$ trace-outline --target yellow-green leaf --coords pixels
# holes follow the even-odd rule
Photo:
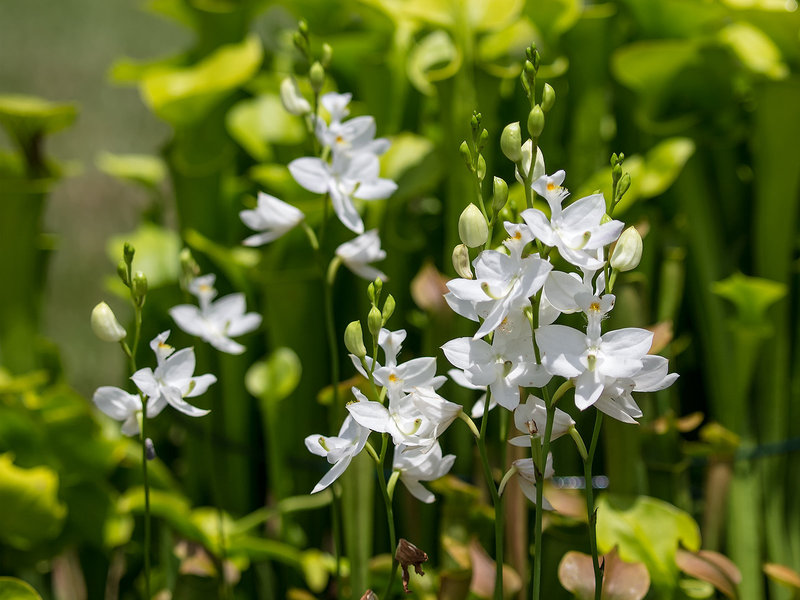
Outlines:
[[[22,580],[11,577],[0,577],[0,600],[41,600],[41,596],[35,590],[32,586]]]

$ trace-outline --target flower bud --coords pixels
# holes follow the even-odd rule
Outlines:
[[[133,275],[131,288],[134,301],[139,307],[143,306],[145,297],[148,289],[147,278],[141,271],[138,271]]]
[[[344,335],[344,342],[348,351],[359,358],[363,358],[366,356],[367,352],[363,339],[363,333],[360,321],[357,320],[352,322],[346,327]]]
[[[616,196],[615,200],[619,201],[628,190],[631,184],[631,179],[630,174],[626,172],[622,176],[619,181],[616,192]]]
[[[482,182],[485,177],[486,173],[486,163],[484,158],[482,155],[478,155],[476,172],[478,180]]]
[[[528,116],[527,126],[529,134],[533,139],[537,139],[543,131],[545,122],[544,113],[541,106],[537,104],[533,107]]]
[[[110,342],[118,342],[124,339],[127,334],[125,329],[118,322],[111,308],[104,302],[100,302],[93,309],[91,315],[91,326],[94,333],[100,340]]]
[[[486,145],[488,143],[489,135],[488,131],[484,128],[480,133],[478,140],[478,150],[481,151]]]
[[[453,266],[458,275],[466,279],[472,279],[473,277],[470,265],[469,250],[464,244],[458,244],[453,251],[452,258]]]
[[[144,447],[145,445],[145,454],[148,461],[152,461],[157,457],[155,449],[152,439],[148,437],[145,440]]]
[[[280,95],[281,101],[286,111],[293,115],[301,116],[311,112],[311,107],[308,101],[302,96],[296,83],[293,78],[287,77],[281,82],[280,91]]]
[[[388,294],[383,306],[382,315],[382,322],[384,326],[388,320],[394,312],[396,306],[396,302],[392,295]]]
[[[553,88],[549,83],[545,83],[543,88],[542,99],[541,105],[544,112],[548,112],[552,108],[554,104],[556,99],[555,92]]]
[[[371,334],[373,338],[377,338],[382,327],[383,323],[382,313],[376,306],[372,306],[369,312],[368,317],[368,327]]]
[[[123,255],[123,260],[129,267],[132,263],[135,252],[135,248],[129,243],[125,242],[124,246]]]
[[[319,94],[325,82],[325,71],[321,63],[316,60],[311,66],[309,73],[309,77],[312,88],[316,94]]]
[[[484,245],[488,238],[488,226],[485,218],[478,207],[471,203],[462,212],[459,218],[458,225],[458,229],[460,240],[468,247],[472,248]]]
[[[521,144],[521,131],[519,122],[509,124],[505,127],[501,135],[501,149],[503,153],[508,159],[514,163],[518,163],[522,159]]]
[[[128,266],[124,260],[120,260],[117,266],[117,273],[120,278],[124,284],[128,287],[130,287],[130,283],[128,279]]]
[[[322,51],[320,61],[323,67],[327,69],[331,65],[333,51],[332,47],[327,43],[323,43],[322,47]]]
[[[508,185],[502,178],[494,177],[493,180],[493,187],[492,208],[495,214],[499,213],[503,208],[507,202],[508,198]]]
[[[634,226],[630,226],[621,235],[618,240],[611,255],[610,263],[613,268],[619,271],[628,271],[637,267],[641,259],[643,244],[641,236]]]
[[[472,158],[471,151],[468,144],[466,140],[461,143],[459,147],[459,151],[461,155],[464,160],[466,165],[470,171],[473,171]]]

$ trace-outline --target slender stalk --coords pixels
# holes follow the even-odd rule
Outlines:
[[[485,477],[495,511],[495,552],[496,568],[494,594],[494,600],[503,600],[503,574],[504,552],[504,518],[502,500],[498,493],[497,487],[493,478],[486,450],[485,440],[491,392],[487,390],[480,430],[480,435],[476,440]]]
[[[332,517],[332,527],[333,545],[335,560],[335,576],[336,596],[340,595],[342,590],[341,585],[341,535],[340,498],[337,489],[339,484],[335,481],[332,490],[332,501],[331,505]]]
[[[541,596],[541,579],[543,551],[542,545],[543,497],[544,475],[550,448],[550,441],[554,419],[555,409],[555,403],[551,400],[549,392],[545,386],[542,390],[546,407],[546,423],[544,436],[540,442],[531,436],[532,459],[534,463],[536,476],[536,509],[534,531],[534,537],[535,553],[533,559],[533,575],[532,596],[533,600],[539,600]],[[540,464],[536,464],[535,456],[538,449],[534,449],[534,445],[541,443],[541,451]]]
[[[392,558],[392,565],[389,580],[382,598],[389,600],[391,591],[396,575],[398,563],[395,556],[395,552],[397,545],[392,503],[392,497],[390,496],[385,477],[383,466],[388,445],[388,433],[382,433],[382,445],[380,457],[376,464],[377,473],[386,509],[390,540],[390,551]]]
[[[142,468],[145,499],[145,525],[144,557],[145,569],[145,598],[148,600],[152,599],[150,582],[151,580],[150,574],[151,570],[150,557],[151,535],[150,502],[147,449],[146,442],[146,429],[147,421],[146,398],[140,393],[144,408],[142,411],[141,428],[142,456]]]
[[[586,459],[584,461],[584,472],[586,495],[586,501],[590,543],[593,564],[595,585],[595,600],[600,600],[602,592],[603,572],[600,566],[598,554],[596,535],[596,514],[594,511],[594,501],[592,477],[592,464],[598,441],[603,418],[603,413],[597,410],[596,415],[592,438]]]

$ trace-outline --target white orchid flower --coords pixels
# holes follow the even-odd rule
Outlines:
[[[370,263],[382,260],[386,257],[386,252],[381,249],[381,243],[377,228],[364,233],[353,239],[338,246],[335,253],[348,268],[358,276],[371,281],[378,279],[387,281],[387,277],[383,272],[369,264]]]
[[[246,313],[245,295],[241,293],[230,294],[212,302],[217,293],[213,286],[216,275],[210,274],[193,279],[188,290],[198,298],[200,307],[189,305],[179,305],[171,308],[168,312],[182,330],[189,334],[199,337],[220,351],[232,354],[241,354],[247,348],[229,338],[254,331],[260,324],[263,317],[256,313]]]
[[[138,417],[143,408],[142,401],[139,395],[129,393],[119,388],[111,386],[102,386],[97,389],[93,396],[93,403],[105,414],[113,419],[123,422],[121,431],[124,435],[131,436],[138,434],[139,430],[139,424]],[[154,416],[149,408],[147,416]]]
[[[291,205],[263,192],[258,192],[257,209],[240,211],[239,215],[243,223],[252,230],[262,232],[245,238],[243,244],[249,246],[260,246],[277,239],[300,223],[304,218],[303,212]]]
[[[543,442],[546,429],[546,406],[543,400],[533,395],[529,395],[525,403],[519,404],[514,411],[514,422],[517,429],[524,434],[510,439],[509,443],[516,446],[525,447],[531,447],[531,436],[537,437]],[[556,407],[550,440],[554,440],[566,434],[575,423],[569,415]]]
[[[393,470],[400,472],[400,479],[412,495],[424,503],[433,503],[436,497],[419,482],[426,481],[433,481],[447,474],[451,469],[456,457],[452,454],[443,457],[441,447],[437,441],[428,453],[415,455],[409,455],[402,445],[395,447],[393,463]]]
[[[183,399],[202,395],[217,379],[212,373],[194,377],[195,357],[193,348],[186,348],[176,352],[174,348],[166,343],[170,331],[164,331],[151,341],[150,346],[157,358],[157,366],[155,370],[144,368],[137,371],[131,378],[137,386],[148,398],[148,417],[152,409],[153,416],[158,415],[168,404],[187,415],[195,417],[205,416],[210,411],[197,408]]]
[[[522,492],[532,503],[536,504],[536,498],[537,494],[536,485],[536,470],[532,458],[517,459],[512,463],[519,475],[518,481]],[[554,475],[554,470],[552,464],[552,453],[549,453],[546,460],[545,471],[543,475],[543,479],[551,479]],[[545,510],[554,510],[552,506],[547,499],[543,497],[542,508]]]

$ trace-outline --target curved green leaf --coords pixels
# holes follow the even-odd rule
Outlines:
[[[283,107],[279,97],[271,94],[264,94],[256,98],[239,101],[226,115],[226,126],[232,137],[254,158],[263,162],[270,157],[269,143],[290,145],[302,142],[306,135],[306,130],[301,119],[288,113]]]
[[[222,46],[213,53],[193,66],[185,68],[166,68],[145,75],[142,82],[142,93],[145,101],[158,116],[176,126],[186,125],[200,120],[218,103],[234,90],[240,87],[254,76],[262,63],[263,51],[261,43],[257,36],[251,36],[240,43]]]
[[[290,395],[299,384],[302,371],[302,366],[299,358],[294,351],[289,348],[283,347],[277,349],[267,358],[252,365],[245,376],[245,385],[249,393],[256,397],[275,402],[282,400]]]
[[[462,61],[461,54],[449,36],[445,31],[439,30],[431,33],[417,43],[409,53],[407,66],[408,76],[414,86],[421,92],[427,95],[434,95],[436,91],[433,82],[440,81],[453,76],[459,69]]]
[[[36,592],[34,588],[24,581],[11,577],[0,577],[0,600],[42,600],[40,595]]]
[[[166,179],[167,169],[163,160],[158,156],[135,154],[115,154],[104,152],[99,154],[96,160],[97,167],[102,171],[111,176],[121,180],[137,183],[150,188],[156,187]]]
[[[26,469],[15,466],[11,453],[0,454],[0,533],[0,539],[17,549],[28,549],[38,543],[55,538],[60,533],[67,510],[65,505],[58,499],[59,477],[53,470],[42,466]]]

